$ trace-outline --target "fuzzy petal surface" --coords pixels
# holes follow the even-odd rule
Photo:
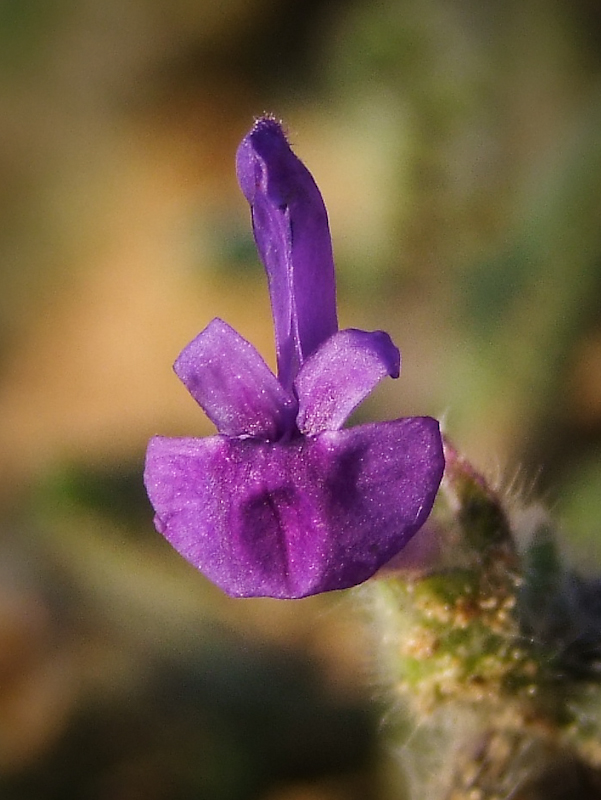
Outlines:
[[[230,595],[293,598],[353,586],[366,580],[403,548],[428,517],[442,476],[444,461],[438,423],[429,417],[418,417],[360,426],[348,430],[332,431],[282,444],[222,436],[199,439],[173,439],[156,437],[149,443],[145,475],[146,488],[156,513],[155,524],[176,550]]]
[[[182,351],[174,365],[174,371],[220,432],[232,436],[247,435],[269,440],[275,439],[292,424],[296,410],[296,399],[284,389],[254,346],[223,321],[216,318]]]
[[[339,430],[350,414],[385,376],[398,378],[400,371],[400,353],[388,334],[382,331],[369,332],[355,329],[346,329],[333,335],[305,362],[296,379],[295,386],[299,402],[297,425],[302,434],[313,435],[326,430]]]
[[[259,253],[267,272],[274,320],[279,380],[289,389],[303,361],[337,330],[334,263],[327,214],[320,192],[311,174],[291,150],[280,124],[272,118],[260,118],[242,142],[237,153],[237,175],[242,190],[251,207],[254,235]]]

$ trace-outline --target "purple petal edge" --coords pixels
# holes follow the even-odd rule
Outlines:
[[[296,407],[296,401],[280,384],[254,346],[221,319],[215,318],[179,355],[174,365],[174,371],[220,432],[231,436],[248,435],[269,440],[276,439],[293,424]]]
[[[257,121],[238,149],[236,163],[239,184],[251,208],[253,227],[257,248],[267,272],[274,320],[279,379],[288,390],[303,361],[337,330],[334,263],[326,208],[318,188],[311,174],[291,150],[280,124],[272,117],[263,117]]]
[[[219,436],[202,439],[171,439],[156,437],[149,443],[145,474],[146,488],[156,512],[156,526],[182,555],[231,596],[264,596],[294,598],[349,587],[365,581],[401,550],[424,523],[430,512],[445,466],[438,423],[430,418],[407,418],[297,439],[285,445]]]
[[[400,371],[400,353],[388,334],[382,331],[367,332],[355,329],[346,329],[333,335],[305,362],[294,383],[299,401],[297,424],[302,434],[314,435],[322,431],[339,429],[351,413],[385,376],[398,378]]]

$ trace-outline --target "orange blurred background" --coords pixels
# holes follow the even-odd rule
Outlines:
[[[340,595],[297,602],[230,600],[171,552],[156,533],[140,480],[146,442],[151,435],[208,435],[212,428],[170,370],[178,351],[216,315],[226,320],[273,362],[273,338],[265,280],[254,250],[247,207],[235,183],[234,153],[254,116],[268,110],[283,118],[296,151],[315,175],[328,207],[337,262],[341,325],[389,330],[404,355],[401,380],[381,387],[360,413],[373,419],[428,413],[442,418],[454,443],[503,485],[544,494],[565,521],[567,546],[578,561],[599,561],[594,534],[601,505],[601,138],[601,13],[594,2],[395,0],[251,0],[121,0],[0,0],[0,574],[0,796],[8,798],[176,798],[304,800],[400,797],[403,789],[391,780],[371,678],[369,638],[352,603]]]

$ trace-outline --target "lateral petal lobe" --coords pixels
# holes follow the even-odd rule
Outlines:
[[[298,426],[302,434],[313,435],[325,430],[336,430],[341,428],[348,416],[374,388],[381,379],[387,376],[398,378],[400,371],[400,354],[387,333],[382,331],[368,332],[355,329],[346,329],[331,336],[305,363],[295,381],[295,388],[299,399]]]
[[[280,384],[254,346],[223,321],[216,318],[181,352],[174,365],[174,371],[220,432],[232,436],[247,435],[270,440],[276,439],[289,428],[296,412],[296,401]]]

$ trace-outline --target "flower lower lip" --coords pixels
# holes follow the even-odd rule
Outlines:
[[[428,418],[410,418],[303,437],[286,444],[221,436],[204,439],[168,439],[156,437],[149,446],[146,483],[164,534],[176,549],[226,591],[235,596],[299,597],[324,591],[346,588],[365,580],[397,553],[425,521],[441,478],[438,423]],[[414,452],[419,447],[423,455],[421,463],[415,463]]]

